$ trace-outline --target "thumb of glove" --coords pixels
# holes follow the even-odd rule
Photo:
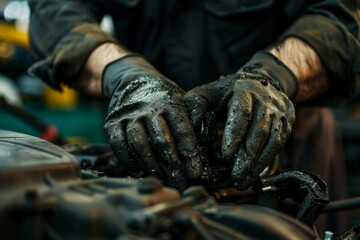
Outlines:
[[[199,95],[199,94],[192,91],[190,92],[184,96],[184,101],[186,106],[188,110],[188,114],[192,125],[196,127],[200,126],[202,121],[206,115],[206,114],[209,110],[209,105],[207,100],[205,96],[203,95]]]

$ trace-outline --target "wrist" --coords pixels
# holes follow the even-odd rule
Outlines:
[[[130,54],[130,52],[116,44],[112,43],[105,43],[94,49],[94,50],[90,55],[86,63],[85,67],[85,71],[87,71],[95,75],[101,76],[107,64],[114,61],[115,60],[123,57],[129,54]]]
[[[283,62],[295,75],[298,80],[299,86],[299,92],[296,97],[296,102],[302,102],[311,100],[315,98],[328,90],[330,85],[329,79],[326,71],[320,59],[315,51],[307,44],[301,40],[293,37],[290,37],[279,43],[274,47],[268,50]]]
[[[102,92],[102,85],[101,81],[102,75],[104,70],[107,65],[115,60],[130,54],[125,48],[123,48],[116,44],[108,42],[100,45],[92,51],[87,60],[75,84],[73,84],[75,88],[80,90],[88,94],[97,96],[101,96]]]
[[[264,76],[270,78],[274,82],[268,82],[283,91],[290,99],[295,99],[298,92],[298,81],[296,77],[292,71],[281,61],[275,56],[268,52],[262,51],[256,53],[249,62],[244,65],[238,72],[257,73]]]
[[[160,73],[145,59],[139,54],[135,53],[130,53],[109,63],[105,66],[101,77],[102,81],[102,95],[109,98],[113,96],[114,92],[123,89],[133,81],[138,79],[144,76],[150,76],[165,79],[165,77]]]

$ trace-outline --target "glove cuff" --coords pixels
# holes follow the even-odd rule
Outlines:
[[[164,78],[162,74],[157,71],[152,65],[139,54],[135,53],[131,53],[123,57],[113,61],[107,64],[102,74],[102,93],[104,97],[108,98],[112,97],[116,89],[124,89],[128,84],[137,79],[143,76],[151,76],[155,77]]]
[[[298,92],[298,81],[296,77],[292,71],[280,60],[277,57],[270,53],[265,51],[261,51],[256,53],[249,62],[244,65],[238,72],[258,73],[263,74],[272,79],[276,82],[282,91],[292,100],[295,98]]]

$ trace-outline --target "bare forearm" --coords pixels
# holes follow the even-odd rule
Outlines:
[[[326,71],[323,66],[319,58],[314,50],[308,45],[302,41],[296,38],[289,38],[280,44],[270,49],[269,52],[270,52],[277,57],[288,66],[290,70],[294,73],[298,80],[299,86],[299,90],[294,102],[298,103],[310,100],[314,98],[328,90],[330,84],[327,75]]]
[[[129,52],[125,49],[113,43],[104,43],[95,49],[88,58],[84,67],[78,78],[72,86],[79,91],[93,96],[102,96],[101,88],[101,80],[103,71],[107,64],[119,58],[126,56]]]
[[[299,82],[299,91],[295,100],[295,102],[303,102],[314,98],[324,92],[329,88],[329,84],[325,69],[322,65],[321,62],[316,53],[313,49],[301,40],[294,38],[289,38],[282,43],[268,50],[282,61],[293,71]],[[103,70],[108,63],[127,55],[130,52],[113,43],[105,43],[96,48],[89,57],[78,79],[73,85],[74,88],[84,93],[96,96],[101,96],[101,79]]]

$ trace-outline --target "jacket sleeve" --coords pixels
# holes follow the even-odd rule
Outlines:
[[[321,100],[325,100],[326,104],[331,103],[338,103],[349,97],[355,88],[355,84],[360,72],[360,46],[357,38],[359,29],[355,18],[339,1],[333,0],[327,0],[323,1],[314,1],[315,3],[307,7],[287,31],[281,36],[280,40],[290,37],[296,37],[308,43],[317,53],[328,73],[329,78],[331,82],[331,87],[328,93],[325,94]],[[293,14],[288,7],[289,15]]]
[[[92,50],[102,43],[115,41],[112,37],[104,33],[100,28],[99,23],[104,14],[102,9],[93,1],[77,1],[55,0],[28,0],[31,11],[30,28],[30,50],[34,64],[30,67],[29,72],[45,81],[54,88],[61,89],[60,84],[62,82],[66,84],[74,79],[81,70]]]

